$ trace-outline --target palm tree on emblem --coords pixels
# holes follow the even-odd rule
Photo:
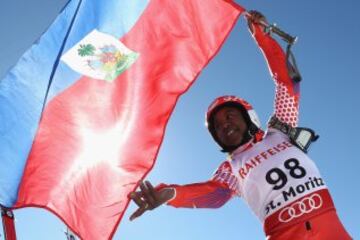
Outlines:
[[[81,44],[79,50],[78,48],[78,53],[81,57],[88,56],[93,56],[95,52],[96,49],[95,48],[92,44]]]

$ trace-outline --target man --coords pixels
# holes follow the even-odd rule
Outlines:
[[[214,140],[222,147],[223,151],[229,153],[228,159],[220,165],[211,180],[205,182],[186,185],[170,185],[162,184],[154,188],[148,181],[140,184],[140,191],[131,193],[130,197],[139,207],[130,218],[131,220],[142,215],[145,211],[153,209],[165,203],[175,207],[217,208],[221,206],[234,196],[240,196],[245,200],[253,211],[264,224],[264,232],[269,240],[301,239],[344,240],[351,239],[338,218],[329,192],[315,164],[306,154],[306,150],[287,134],[280,130],[276,125],[288,129],[295,129],[298,121],[299,95],[299,83],[290,77],[289,69],[294,69],[289,64],[281,48],[274,39],[266,33],[260,22],[266,20],[260,13],[253,11],[248,18],[249,27],[257,43],[264,53],[276,84],[275,107],[274,116],[269,123],[266,133],[260,128],[260,123],[256,114],[251,105],[244,100],[234,96],[225,96],[217,98],[209,107],[206,117],[207,126]]]

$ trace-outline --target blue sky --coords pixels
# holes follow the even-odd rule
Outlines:
[[[298,36],[299,40],[294,49],[298,64],[303,76],[301,91],[300,116],[300,125],[311,127],[317,131],[320,136],[319,141],[312,146],[309,155],[316,163],[332,194],[339,216],[347,229],[355,239],[360,238],[360,190],[359,186],[360,158],[358,151],[359,140],[360,102],[360,57],[360,22],[357,16],[360,5],[359,1],[352,0],[338,1],[290,1],[236,0],[248,9],[256,9],[264,13],[270,22],[275,22],[282,28],[290,33]],[[250,36],[243,18],[240,19],[219,53],[203,71],[191,89],[181,97],[170,120],[157,162],[148,179],[155,184],[162,182],[184,184],[208,180],[216,168],[225,158],[211,138],[204,125],[204,113],[211,101],[218,96],[231,93],[245,98],[254,106],[264,126],[272,111],[274,87],[262,55]],[[235,198],[218,210],[207,210],[177,209],[165,206],[148,213],[131,223],[127,220],[135,206],[131,204],[114,238],[129,240],[157,239],[162,240],[202,239],[211,240],[228,238],[241,239],[265,239],[260,223],[241,199]],[[0,40],[0,79],[6,72],[44,31],[65,4],[65,0],[50,1],[46,0],[29,1],[23,0],[13,0],[0,2],[0,28],[2,32]],[[15,211],[18,239],[65,239],[63,232],[64,224],[52,214],[41,209],[28,208]]]

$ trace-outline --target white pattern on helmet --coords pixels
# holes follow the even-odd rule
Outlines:
[[[247,111],[249,112],[248,113],[251,120],[259,129],[261,126],[261,122],[260,124],[259,118],[256,112],[252,109]]]

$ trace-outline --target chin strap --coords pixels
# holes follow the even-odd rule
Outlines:
[[[243,142],[238,145],[229,147],[228,148],[222,147],[224,148],[220,151],[230,153],[239,148],[245,145],[248,145],[249,143],[254,144],[262,140],[265,133],[264,132],[264,131],[255,126],[254,127],[250,127],[249,129],[245,134]],[[247,147],[243,148],[246,149],[246,148]]]
[[[1,209],[2,222],[3,224],[4,234],[5,240],[16,240],[16,233],[14,219],[14,215],[12,211],[12,210],[2,207],[0,207]]]

